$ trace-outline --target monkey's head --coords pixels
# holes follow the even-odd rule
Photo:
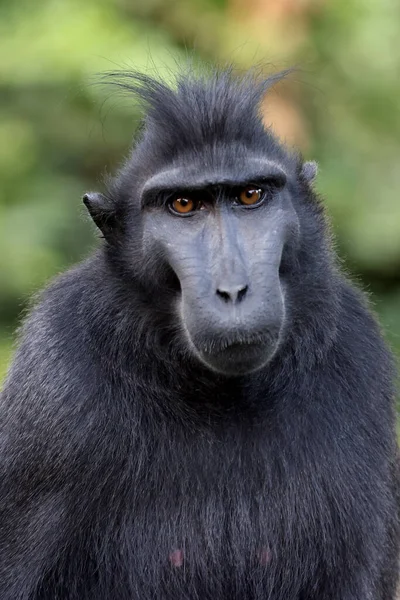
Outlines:
[[[317,172],[314,163],[302,163],[297,155],[284,149],[262,123],[259,105],[272,80],[260,82],[249,76],[237,79],[225,71],[206,79],[186,77],[179,80],[175,90],[158,81],[138,74],[125,74],[124,86],[140,96],[148,108],[142,136],[117,178],[111,182],[107,195],[91,193],[85,195],[84,201],[93,219],[104,235],[108,255],[118,273],[132,290],[132,283],[147,291],[148,301],[154,311],[166,311],[178,327],[191,354],[212,370],[227,375],[247,374],[266,365],[284,344],[300,315],[296,302],[302,302],[311,270],[318,287],[322,280],[318,272],[327,259],[320,206],[313,195],[310,184]],[[312,253],[307,248],[311,238],[313,245]]]

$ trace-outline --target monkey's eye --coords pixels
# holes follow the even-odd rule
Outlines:
[[[176,213],[182,215],[188,214],[193,212],[199,208],[199,202],[191,198],[181,197],[175,197],[169,204],[171,212]]]
[[[263,197],[263,192],[261,188],[257,188],[253,186],[248,186],[241,189],[238,194],[237,199],[240,204],[248,206],[259,204]]]

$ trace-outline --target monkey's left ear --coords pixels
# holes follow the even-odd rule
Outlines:
[[[303,164],[300,174],[305,180],[309,183],[313,182],[316,177],[318,170],[318,166],[316,162],[314,161],[308,161]]]
[[[113,232],[116,228],[116,212],[114,204],[105,196],[103,194],[95,192],[88,192],[83,197],[83,202],[97,227],[100,229],[106,239],[110,237]]]

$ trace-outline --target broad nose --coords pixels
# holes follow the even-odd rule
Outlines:
[[[227,304],[238,304],[242,302],[247,294],[248,290],[248,285],[244,284],[236,284],[226,285],[222,284],[217,288],[216,293],[221,301]]]

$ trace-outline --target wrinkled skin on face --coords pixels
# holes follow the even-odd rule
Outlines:
[[[164,204],[144,208],[143,245],[146,254],[162,255],[177,277],[180,290],[177,298],[176,309],[191,349],[200,360],[213,370],[228,375],[244,374],[259,369],[270,360],[278,348],[285,324],[285,286],[282,276],[282,263],[285,251],[296,245],[299,223],[287,189],[285,174],[279,170],[279,177],[265,170],[265,178],[258,181],[245,180],[194,188],[181,187],[164,198]],[[240,192],[246,188],[259,190],[260,200],[253,205],[246,205],[240,202]],[[172,208],[171,202],[180,198],[193,203],[194,209],[181,215]]]

